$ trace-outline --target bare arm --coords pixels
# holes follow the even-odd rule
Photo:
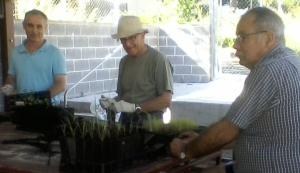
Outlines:
[[[172,93],[170,92],[164,92],[163,94],[155,98],[142,103],[140,105],[143,111],[146,112],[157,111],[162,110],[170,106],[171,104],[172,97]]]
[[[5,95],[8,96],[16,93],[15,81],[15,77],[9,74],[8,75],[4,84],[1,88],[0,86],[0,93]]]
[[[53,97],[64,91],[65,91],[67,83],[66,75],[58,75],[60,76],[56,76],[55,79],[54,86],[50,88],[50,92],[52,98]]]
[[[177,157],[180,157],[180,153],[185,150],[185,154],[187,158],[195,158],[210,154],[219,150],[227,145],[231,143],[238,137],[240,132],[238,127],[233,124],[227,120],[223,119],[210,127],[204,133],[197,136],[195,135],[188,135],[188,137],[183,139],[176,138],[172,141],[170,146],[172,154]]]
[[[186,154],[188,158],[193,158],[203,156],[214,152],[220,150],[220,149],[228,144],[232,143],[239,135],[240,131],[240,129],[229,121],[224,119],[211,126],[204,134],[200,135],[189,143],[187,144],[186,149]]]
[[[9,74],[8,75],[6,79],[5,84],[9,84],[15,87],[15,77]]]
[[[51,97],[53,97],[62,92],[65,91],[67,82],[66,77],[65,75],[60,75],[56,77],[55,76],[54,86],[49,89],[50,91]],[[8,75],[6,80],[5,83],[5,84],[9,84],[15,87],[16,85],[15,77],[11,75]]]

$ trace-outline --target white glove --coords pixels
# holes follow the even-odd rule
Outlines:
[[[117,102],[112,98],[109,98],[102,96],[101,97],[99,100],[100,104],[103,109],[106,109],[110,107],[113,103],[113,102]]]
[[[121,100],[117,102],[115,100],[109,108],[116,112],[124,112],[131,113],[136,111],[136,105],[132,103],[127,102],[123,100]]]
[[[11,84],[7,84],[2,87],[0,88],[2,89],[0,89],[3,94],[7,96],[13,94],[14,92],[14,88]]]

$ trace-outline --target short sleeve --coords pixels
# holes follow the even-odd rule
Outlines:
[[[161,54],[157,55],[162,57],[160,59],[159,57],[159,62],[157,63],[156,70],[156,82],[157,94],[160,95],[164,93],[162,92],[171,91],[169,92],[173,93],[173,68],[171,64],[167,58]]]
[[[8,74],[14,76],[16,75],[16,72],[14,64],[15,58],[14,58],[16,55],[16,50],[14,49],[12,53],[12,57],[11,58],[9,61],[9,65]]]
[[[62,54],[59,49],[55,48],[55,51],[53,53],[54,60],[53,65],[53,72],[55,76],[58,75],[65,75],[67,72],[66,67],[66,63],[65,58]]]

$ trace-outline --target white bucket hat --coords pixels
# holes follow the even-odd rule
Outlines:
[[[139,33],[144,33],[142,32],[148,33],[148,30],[142,27],[142,24],[140,20],[137,16],[121,16],[118,23],[117,33],[112,35],[112,38],[117,39],[128,37]]]

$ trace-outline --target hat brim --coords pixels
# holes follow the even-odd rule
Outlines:
[[[120,35],[122,34],[115,33],[117,34],[113,34],[110,36],[114,39],[119,39],[129,37],[136,34],[143,33],[148,33],[149,32],[148,29],[142,29],[142,30],[131,33]]]

